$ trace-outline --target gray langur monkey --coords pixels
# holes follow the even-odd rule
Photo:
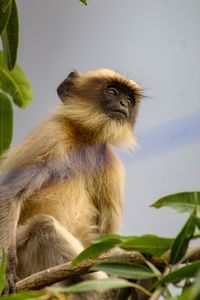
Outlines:
[[[136,143],[133,131],[142,92],[138,84],[113,71],[104,69],[82,73],[73,70],[60,85],[57,90],[59,96],[63,103],[28,135],[21,143],[6,153],[1,165],[0,196],[0,248],[5,248],[7,253],[6,270],[6,283],[5,294],[15,291],[16,277],[23,278],[42,270],[71,260],[101,234],[118,233],[120,229],[123,205],[124,181],[124,171],[120,162],[112,152],[110,145],[125,146],[132,146]]]

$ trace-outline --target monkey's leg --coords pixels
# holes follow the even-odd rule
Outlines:
[[[75,238],[72,234],[59,224],[57,220],[51,216],[43,214],[40,214],[33,217],[28,221],[26,225],[19,226],[17,230],[17,255],[18,261],[17,270],[17,274],[21,279],[35,273],[53,266],[61,264],[71,260],[83,250],[83,247],[79,240]]]
[[[19,226],[17,233],[17,258],[18,256],[17,274],[20,278],[24,278],[32,274],[56,265],[64,263],[71,260],[83,250],[83,247],[79,240],[75,238],[72,234],[63,227],[51,216],[43,214],[40,214],[30,219],[26,225]],[[95,292],[87,293],[79,295],[75,295],[70,298],[75,300],[82,299],[92,300],[105,299],[101,297],[98,299],[99,293]],[[105,278],[108,276],[102,272],[97,272],[95,273],[86,275],[83,279],[100,279]],[[67,282],[62,282],[62,287]],[[77,279],[77,281],[82,279]]]
[[[36,215],[28,221],[26,225],[19,226],[17,233],[17,258],[18,256],[17,274],[21,279],[30,275],[53,266],[61,264],[71,260],[83,250],[83,247],[79,240],[75,238],[72,234],[63,227],[51,216],[43,214]],[[114,290],[102,292],[90,292],[79,294],[70,295],[70,300],[123,300],[128,298],[124,296],[125,289],[124,291],[120,290]],[[76,282],[85,279],[102,279],[108,277],[102,272],[96,272],[84,276],[76,280]],[[62,286],[66,284],[64,280],[61,284]]]

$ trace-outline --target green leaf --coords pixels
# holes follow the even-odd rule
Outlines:
[[[126,240],[127,240],[128,237],[123,236],[114,234],[105,234],[107,235],[103,235],[101,236],[97,239],[93,241],[92,240],[92,244],[97,244],[98,242],[98,244],[102,242],[113,241],[118,241],[120,243]]]
[[[93,242],[91,246],[90,246],[83,251],[72,261],[72,265],[73,265],[77,264],[86,259],[95,259],[101,255],[103,253],[109,250],[115,246],[121,243],[123,239],[122,237],[115,235],[107,235],[109,236],[104,236]]]
[[[37,298],[44,295],[44,292],[42,291],[21,291],[23,292],[18,292],[14,294],[8,295],[2,295],[0,298],[2,300],[21,300],[25,299],[27,300],[31,300],[35,298],[39,300],[46,299],[45,297],[39,298]]]
[[[169,283],[176,283],[184,279],[192,277],[195,277],[196,273],[200,270],[200,261],[198,261],[193,263],[192,263],[181,268],[164,276],[154,284],[153,284],[152,288]]]
[[[73,293],[90,291],[98,289],[104,289],[119,288],[123,288],[132,286],[132,284],[128,281],[122,279],[108,278],[110,279],[94,280],[90,280],[75,284],[69,287],[50,287],[46,289],[55,292]]]
[[[80,2],[81,2],[85,5],[87,6],[87,0],[80,0]]]
[[[13,112],[11,103],[9,99],[5,94],[1,93],[0,94],[0,157],[4,151],[9,148],[12,139],[13,125]]]
[[[168,299],[169,300],[199,300],[200,298],[200,272],[195,280],[190,287],[186,288],[181,295]]]
[[[17,65],[15,67],[11,72],[7,69],[3,59],[3,53],[4,52],[0,51],[0,87],[4,92],[9,94],[12,98],[15,104],[20,107],[25,108],[32,100],[32,91],[31,86],[22,69]]]
[[[146,263],[154,274],[155,276],[155,277],[159,278],[163,275],[162,274],[158,268],[150,262],[146,260],[145,261]]]
[[[138,251],[144,254],[154,255],[155,256],[159,256],[163,254],[166,251],[171,248],[171,245],[173,241],[173,239],[160,237],[155,235],[143,235],[145,236],[137,237],[131,237],[126,239],[120,246],[122,248],[127,250],[131,250]]]
[[[0,296],[5,286],[6,278],[5,280],[6,264],[6,259],[5,252],[4,250],[0,250],[2,251],[2,256],[0,262],[1,262],[0,269]]]
[[[3,31],[2,34],[2,42],[4,53],[4,58],[6,62],[8,69],[11,70],[13,69],[16,63],[18,47],[19,24],[18,19],[18,15],[17,8],[15,0],[13,0],[12,3],[12,7],[9,19],[7,25]]]
[[[151,204],[151,208],[152,207],[158,208],[166,206],[175,209],[180,212],[192,212],[196,205],[196,209],[199,210],[200,208],[200,192],[183,192],[185,193],[180,193],[169,195],[158,200],[155,203]]]
[[[11,4],[13,0],[4,0],[0,1],[2,2],[2,8],[3,12],[5,12],[10,4]]]
[[[175,264],[181,260],[184,256],[187,250],[190,240],[193,236],[195,228],[194,216],[193,212],[192,214],[189,218],[184,226],[180,232],[177,236],[172,245],[170,256],[170,261],[169,259],[170,264]]]
[[[6,27],[8,23],[10,16],[12,5],[12,0],[1,0],[0,3],[0,35],[1,35],[3,31]]]
[[[200,218],[196,217],[198,216],[193,216],[193,217],[195,224],[199,231],[200,231]]]
[[[95,270],[98,271],[98,270],[107,272],[109,274],[114,275],[125,278],[130,279],[140,280],[145,279],[143,280],[155,277],[155,274],[147,267],[142,265],[134,264],[121,263],[113,262],[105,262],[107,263],[103,263],[97,264],[91,268],[91,270]]]

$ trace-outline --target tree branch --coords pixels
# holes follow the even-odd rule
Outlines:
[[[28,277],[17,282],[17,290],[32,290],[39,289],[57,282],[89,273],[94,272],[89,269],[96,264],[106,262],[109,260],[120,262],[128,263],[132,263],[145,264],[145,260],[142,254],[138,252],[120,252],[118,253],[110,253],[102,255],[101,257],[95,260],[86,260],[77,265],[71,265],[71,262],[59,265],[40,272],[34,274]],[[162,259],[152,257],[152,258],[148,259],[157,266],[161,267],[166,265]]]
[[[36,290],[63,280],[69,279],[86,274],[93,272],[89,269],[96,264],[105,262],[110,261],[114,261],[126,263],[130,263],[145,264],[145,259],[147,259],[153,264],[157,267],[162,270],[168,265],[168,261],[165,256],[165,258],[149,257],[144,258],[144,256],[138,252],[119,252],[103,254],[100,258],[93,260],[86,260],[75,266],[71,264],[71,262],[59,265],[40,272],[34,274],[28,277],[17,282],[17,291],[26,290]],[[190,253],[193,255],[189,257],[189,259],[187,255],[187,260],[192,261],[200,259],[200,250],[198,246],[191,251],[189,248]]]

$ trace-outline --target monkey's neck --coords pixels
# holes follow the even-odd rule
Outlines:
[[[70,153],[70,160],[73,166],[73,170],[76,170],[77,174],[90,175],[92,176],[104,170],[108,167],[109,163],[109,152],[106,144],[101,144],[97,145],[85,145],[80,146]]]
[[[69,125],[70,127],[70,132],[71,138],[73,141],[75,148],[91,148],[95,150],[100,149],[102,150],[102,146],[106,144],[106,141],[102,141],[102,130],[99,128],[98,130],[97,128],[93,129],[87,129],[81,124],[69,120],[68,119],[67,124],[68,122],[67,129]]]

